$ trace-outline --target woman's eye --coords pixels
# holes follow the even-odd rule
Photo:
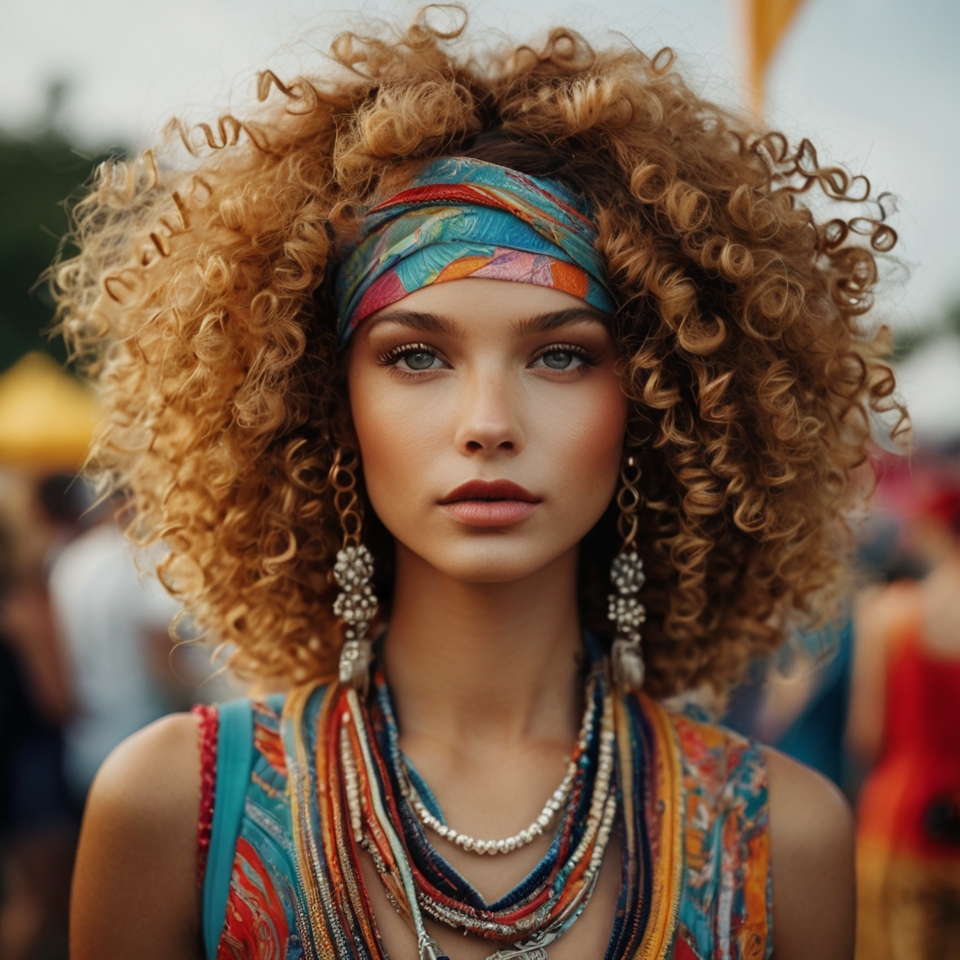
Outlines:
[[[419,372],[434,369],[435,365],[439,363],[439,358],[434,354],[425,350],[417,349],[405,352],[398,359],[398,363],[410,370]]]
[[[445,362],[438,354],[436,350],[426,344],[414,343],[409,343],[392,348],[379,357],[379,363],[385,366],[392,366],[405,373],[414,373],[427,372],[441,369],[446,366]]]
[[[583,357],[571,350],[555,349],[542,354],[538,359],[543,362],[543,365],[550,369],[563,371],[575,369],[585,362]]]

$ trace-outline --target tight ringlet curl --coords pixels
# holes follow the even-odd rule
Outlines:
[[[467,45],[466,13],[447,31],[434,26],[436,8],[428,8],[405,31],[383,26],[338,37],[327,74],[283,83],[270,71],[261,75],[254,120],[223,116],[215,125],[173,126],[164,152],[103,165],[73,212],[77,255],[56,264],[54,278],[61,328],[74,358],[98,383],[106,416],[93,442],[91,464],[105,486],[127,491],[134,518],[127,532],[137,543],[166,545],[159,573],[204,631],[236,647],[234,665],[245,674],[296,682],[333,673],[342,636],[332,613],[331,567],[342,537],[327,476],[336,449],[352,439],[331,288],[338,255],[364,207],[405,183],[424,161],[444,154],[470,155],[564,181],[591,200],[618,309],[613,321],[625,391],[632,403],[627,442],[640,461],[643,502],[637,541],[648,573],[644,645],[649,693],[662,697],[708,681],[720,689],[738,676],[749,658],[774,649],[797,624],[817,624],[833,614],[844,586],[853,480],[867,456],[873,412],[897,411],[883,328],[866,320],[881,258],[897,240],[867,182],[819,162],[815,150],[703,100],[684,82],[668,49],[650,57],[622,41],[597,51],[571,30],[555,29],[543,45],[502,48]],[[613,507],[582,546],[581,603],[585,624],[605,629],[606,572],[616,546]],[[391,542],[366,506],[383,599],[389,602]],[[815,190],[817,214],[803,200]]]

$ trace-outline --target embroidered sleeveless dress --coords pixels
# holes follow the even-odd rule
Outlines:
[[[645,731],[642,745],[634,744],[619,760],[621,781],[636,786],[638,815],[650,840],[641,866],[624,861],[624,891],[630,870],[643,872],[644,905],[638,917],[621,901],[607,960],[765,960],[772,953],[770,849],[765,766],[759,746],[728,730],[674,713],[642,695],[630,698],[624,709]],[[320,820],[319,810],[292,801],[291,773],[304,765],[304,747],[316,748],[317,719],[330,699],[328,687],[313,690],[297,722],[303,723],[303,742],[291,734],[289,703],[283,695],[199,709],[203,766],[200,835],[203,939],[208,960],[383,960],[386,956],[371,916],[359,917],[359,929],[345,929],[311,899],[298,859],[295,819],[305,816]],[[337,899],[337,877],[320,874],[331,887],[320,891],[321,903]],[[330,824],[320,825],[325,844],[342,842],[341,832]],[[620,833],[634,829],[627,817]]]

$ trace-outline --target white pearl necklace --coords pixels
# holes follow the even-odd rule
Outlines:
[[[570,760],[562,782],[547,801],[538,817],[526,828],[508,838],[497,840],[479,840],[445,824],[429,811],[407,774],[401,778],[402,790],[423,825],[441,837],[468,852],[491,855],[511,853],[526,846],[542,835],[559,810],[563,807],[569,796],[577,770],[576,761]],[[592,713],[588,702],[578,743],[580,754],[585,750],[593,729]],[[606,760],[612,768],[612,748],[605,736],[601,741],[601,764]],[[610,757],[604,756],[609,751]]]
[[[469,852],[492,855],[510,853],[527,845],[542,834],[555,815],[563,806],[569,796],[577,766],[571,761],[564,779],[545,804],[540,814],[527,828],[508,838],[499,840],[478,840],[469,835],[459,832],[443,823],[428,810],[416,790],[410,784],[409,801],[422,823],[441,837]]]

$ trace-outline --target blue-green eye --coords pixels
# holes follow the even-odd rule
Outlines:
[[[547,368],[554,370],[563,371],[575,369],[584,363],[585,359],[580,355],[572,350],[560,349],[555,349],[542,354],[539,358]]]
[[[395,366],[400,372],[411,373],[427,372],[444,368],[447,364],[440,357],[435,349],[424,343],[407,343],[391,348],[379,358],[379,363],[385,366]]]
[[[406,351],[399,359],[409,369],[415,371],[425,371],[433,368],[438,359],[436,355],[425,350],[419,349]]]

